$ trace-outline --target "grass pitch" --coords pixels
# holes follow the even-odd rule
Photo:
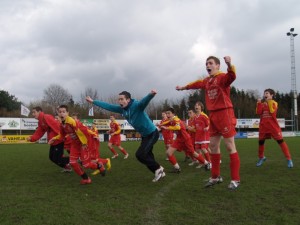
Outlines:
[[[230,181],[229,157],[222,145],[222,155],[221,174],[224,178],[224,182],[212,188],[203,189],[204,181],[209,178],[210,173],[190,166],[183,160],[185,156],[181,153],[175,153],[182,169],[182,174],[168,174],[161,182],[151,183],[154,175],[135,159],[134,153],[140,142],[126,142],[122,144],[130,154],[129,158],[125,160],[121,157],[112,160],[112,169],[105,177],[97,176],[91,176],[93,181],[92,185],[79,185],[80,178],[73,172],[69,174],[61,173],[61,169],[54,165],[48,158],[49,145],[43,144],[0,145],[0,225],[18,224],[39,225],[113,225],[117,224],[140,225],[148,224],[155,225],[187,224],[224,225],[250,225],[254,224],[265,225],[300,225],[300,200],[299,196],[300,186],[300,155],[299,151],[300,137],[295,138],[285,138],[290,148],[294,163],[294,168],[288,170],[286,161],[277,143],[273,140],[266,141],[266,152],[267,160],[262,167],[256,168],[257,156],[257,139],[238,139],[236,142],[241,160],[241,185],[237,191],[228,191],[227,186]],[[166,171],[172,168],[171,164],[165,160],[164,147],[162,142],[158,142],[155,146],[154,153],[158,161],[164,166]],[[101,143],[101,154],[103,158],[111,157],[111,153],[107,148],[107,143]]]

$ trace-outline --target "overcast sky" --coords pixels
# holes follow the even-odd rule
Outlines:
[[[0,88],[15,96],[25,104],[42,98],[44,90],[51,84],[59,84],[69,91],[76,102],[87,87],[98,90],[100,96],[108,97],[116,95],[123,90],[127,90],[136,98],[144,96],[152,89],[158,89],[157,100],[168,98],[174,99],[185,96],[187,92],[176,92],[175,86],[185,84],[206,75],[205,60],[210,54],[221,58],[229,54],[237,70],[237,79],[233,85],[239,89],[250,89],[262,91],[269,87],[281,92],[289,92],[291,88],[291,73],[290,40],[286,34],[292,26],[300,34],[300,4],[298,0],[143,0],[0,0]],[[300,74],[300,36],[295,36],[296,73]],[[222,58],[221,69],[226,70],[225,64]],[[300,78],[298,74],[297,88],[300,89]]]

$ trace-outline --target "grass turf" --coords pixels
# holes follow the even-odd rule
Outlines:
[[[162,181],[152,184],[153,175],[141,164],[136,159],[134,154],[140,142],[124,142],[123,145],[130,154],[128,159],[124,160],[120,151],[118,159],[112,159],[112,169],[105,177],[99,176],[90,176],[94,182],[90,185],[79,185],[80,178],[73,172],[68,174],[62,173],[60,169],[48,160],[48,145],[39,144],[0,145],[0,224],[31,224],[84,225],[103,224],[107,225],[124,224],[150,224],[154,225],[183,224],[228,225],[242,224],[287,225],[300,224],[300,201],[298,194],[300,184],[299,169],[300,154],[298,150],[300,141],[300,137],[296,138],[285,138],[290,148],[295,168],[288,169],[286,160],[276,142],[272,140],[266,141],[266,152],[267,160],[259,169],[255,166],[257,159],[257,139],[238,139],[236,142],[241,160],[241,185],[237,191],[228,191],[227,186],[230,181],[229,157],[222,145],[222,155],[221,174],[224,179],[223,183],[207,189],[203,188],[204,182],[211,174],[201,169],[197,169],[183,162],[184,154],[175,153],[182,170],[181,174],[168,174]],[[154,153],[158,161],[164,166],[166,171],[172,168],[171,164],[165,160],[164,147],[163,142],[158,142],[155,146]],[[101,143],[101,157],[111,157],[111,153],[107,148],[105,143]]]

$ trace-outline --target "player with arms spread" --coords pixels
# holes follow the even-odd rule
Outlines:
[[[152,152],[154,144],[156,143],[159,137],[159,133],[156,127],[150,119],[148,115],[146,114],[145,109],[154,96],[157,94],[157,90],[151,90],[151,92],[139,101],[131,98],[131,94],[127,91],[123,91],[119,93],[118,100],[119,105],[115,104],[111,104],[98,100],[94,100],[89,96],[86,97],[86,100],[90,103],[112,112],[121,114],[132,125],[135,130],[141,134],[142,138],[141,144],[136,152],[136,158],[142,163],[147,166],[148,169],[156,175],[152,181],[154,182],[158,181],[165,176],[164,168],[155,160],[153,152]]]

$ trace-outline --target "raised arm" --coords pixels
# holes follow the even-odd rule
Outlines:
[[[154,90],[151,90],[149,94],[139,101],[139,106],[141,110],[144,110],[152,99],[157,93],[157,91],[153,89]]]
[[[118,113],[122,113],[122,109],[120,105],[115,104],[111,104],[101,101],[97,100],[93,100],[90,96],[87,96],[86,99],[86,101],[95,105],[99,107],[107,110],[113,112]]]

